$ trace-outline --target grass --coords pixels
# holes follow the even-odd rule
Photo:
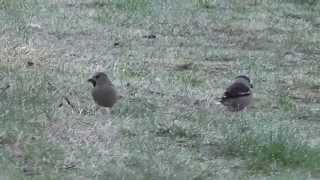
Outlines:
[[[110,22],[111,19],[113,19],[114,15],[118,13],[118,11],[122,12],[122,14],[126,14],[126,16],[130,17],[134,17],[139,16],[139,17],[147,15],[150,13],[150,2],[146,0],[98,0],[92,2],[88,4],[89,6],[94,8],[97,12],[97,18],[94,19],[98,20],[98,22],[102,23],[106,23]]]
[[[1,69],[5,70],[4,77],[9,80],[10,87],[1,94],[1,121],[3,125],[1,127],[1,142],[2,150],[4,148],[8,151],[2,151],[3,157],[1,159],[2,169],[1,174],[5,179],[6,175],[9,179],[13,176],[23,177],[22,171],[17,174],[17,167],[21,167],[22,170],[28,161],[31,173],[36,174],[40,171],[49,175],[53,173],[58,166],[63,164],[63,160],[64,158],[62,149],[48,142],[46,128],[46,124],[50,121],[51,113],[54,110],[50,102],[53,98],[52,93],[48,91],[47,78],[39,72],[25,72],[18,68],[12,68],[5,65],[2,65]],[[23,72],[23,76],[19,74]]]
[[[0,94],[0,179],[106,179],[182,179],[186,180],[219,179],[319,179],[319,173],[319,72],[319,18],[319,4],[315,1],[210,1],[206,0],[170,1],[120,0],[71,1],[67,0],[54,2],[45,0],[37,1],[0,0],[0,33]],[[254,103],[245,112],[231,113],[215,102],[232,79],[239,74],[250,75],[254,84]],[[123,97],[109,113],[96,109],[90,94],[91,85],[85,81],[96,71],[105,71]],[[186,69],[176,69],[184,63],[193,63]]]
[[[214,1],[208,0],[195,0],[195,4],[201,8],[211,8],[213,3],[214,3]]]
[[[25,43],[28,43],[30,36],[31,38],[32,29],[30,25],[31,25],[32,19],[34,14],[38,11],[32,7],[37,6],[37,1],[31,0],[33,1],[17,1],[1,0],[0,3],[0,10],[4,12],[1,12],[6,14],[6,16],[3,16],[4,24],[3,28],[9,30],[16,32],[15,35],[22,39]]]
[[[316,170],[319,165],[319,149],[310,147],[301,135],[301,132],[295,129],[290,129],[287,124],[283,125],[278,125],[275,127],[267,127],[271,124],[265,124],[261,127],[254,127],[255,129],[247,125],[237,124],[239,125],[233,125],[227,130],[225,138],[226,145],[224,151],[227,155],[243,157],[245,159],[250,159],[247,162],[248,168],[253,172],[261,172],[268,173],[273,171],[272,169],[276,167],[278,170],[282,168],[299,168],[312,169]]]

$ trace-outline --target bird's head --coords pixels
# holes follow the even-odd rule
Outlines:
[[[253,88],[253,85],[249,77],[245,75],[239,75],[241,76],[237,76],[235,79],[236,81],[246,84],[248,87]]]
[[[97,72],[96,74],[95,72],[95,75],[89,79],[88,78],[88,82],[91,82],[95,88],[96,85],[104,85],[102,84],[112,85],[112,84],[108,77],[105,73],[101,72]]]

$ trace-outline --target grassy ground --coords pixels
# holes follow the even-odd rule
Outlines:
[[[209,179],[264,179],[269,180],[320,179],[320,61],[320,4],[313,0],[285,0],[281,1],[261,0],[188,0],[184,1],[110,0],[61,0],[57,1],[39,0],[0,0],[0,175],[0,180],[31,179],[39,180],[46,179],[144,179],[196,180]],[[245,112],[231,113],[215,103],[215,98],[221,96],[225,87],[239,74],[249,75],[254,81],[254,104]],[[124,97],[113,109],[111,113],[96,109],[90,94],[91,85],[85,81],[96,71],[105,71]],[[189,70],[178,70],[177,65],[192,63]]]

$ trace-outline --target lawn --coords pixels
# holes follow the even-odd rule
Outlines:
[[[203,180],[207,179],[236,180],[285,180],[320,179],[320,2],[312,0],[115,0],[0,0],[0,180],[58,180],[62,179],[97,180],[113,179],[138,180]],[[241,74],[248,75],[254,82],[254,102],[244,112],[228,112],[217,100],[234,78]],[[123,97],[109,112],[102,108],[97,109],[90,93],[92,85],[86,80],[98,70],[107,73],[117,90]]]

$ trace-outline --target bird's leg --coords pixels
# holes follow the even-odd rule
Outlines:
[[[100,106],[96,104],[95,105],[95,112],[97,112],[100,108]]]
[[[110,114],[111,113],[111,109],[109,108],[101,108],[101,110],[100,110],[102,114]]]

